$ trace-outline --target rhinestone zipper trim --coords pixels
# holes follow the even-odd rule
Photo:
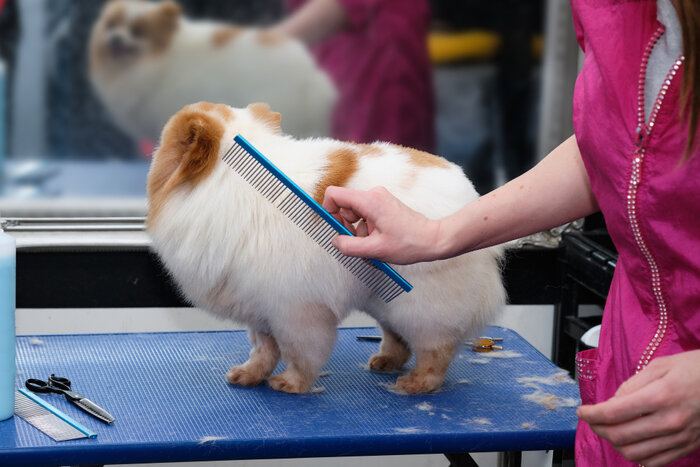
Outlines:
[[[658,324],[656,332],[644,351],[639,361],[636,369],[637,373],[647,366],[665,335],[668,327],[668,311],[662,288],[660,271],[657,264],[646,243],[638,222],[637,203],[637,193],[641,178],[647,140],[653,129],[656,118],[673,79],[676,75],[684,60],[683,54],[676,60],[666,78],[651,110],[648,123],[645,124],[644,107],[644,93],[646,69],[652,49],[664,31],[664,27],[660,26],[651,38],[643,55],[638,85],[638,125],[636,129],[636,148],[633,154],[631,172],[628,188],[627,199],[627,211],[631,229],[638,247],[648,264],[650,269],[652,291],[659,310]]]

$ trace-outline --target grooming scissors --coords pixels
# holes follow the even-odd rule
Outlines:
[[[71,390],[71,381],[67,378],[59,377],[51,374],[47,381],[32,378],[26,380],[25,385],[28,390],[37,393],[54,393],[63,394],[67,400],[85,412],[105,423],[111,424],[115,421],[114,417],[105,410],[93,402],[82,395]]]

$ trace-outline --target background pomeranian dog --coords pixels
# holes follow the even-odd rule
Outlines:
[[[208,100],[242,107],[251,102],[265,101],[291,116],[285,120],[285,132],[299,137],[328,135],[330,130],[330,115],[336,96],[335,88],[328,76],[318,68],[313,58],[301,43],[293,39],[270,35],[262,30],[238,27],[210,21],[191,21],[182,16],[180,7],[172,1],[155,3],[143,0],[112,0],[106,3],[92,30],[89,43],[89,76],[97,94],[117,124],[134,139],[156,142],[167,119],[185,105],[203,100]]]
[[[256,385],[266,380],[273,389],[295,393],[308,393],[335,344],[338,323],[353,309],[365,311],[378,321],[384,334],[379,352],[369,359],[369,368],[378,371],[399,370],[415,353],[415,368],[397,379],[396,390],[406,393],[425,393],[439,389],[452,358],[467,337],[476,335],[503,308],[505,297],[499,266],[502,249],[489,248],[446,260],[395,267],[415,288],[385,304],[221,159],[239,133],[319,203],[329,184],[367,190],[381,184],[411,207],[433,219],[449,215],[478,196],[461,168],[437,156],[387,143],[360,145],[328,139],[297,139],[280,133],[280,116],[264,104],[252,104],[241,110],[221,104],[199,103],[184,107],[166,124],[148,176],[149,215],[146,223],[154,248],[184,294],[196,306],[248,325],[253,346],[248,361],[229,370],[226,376],[231,384]],[[281,374],[271,375],[281,357],[287,365]]]

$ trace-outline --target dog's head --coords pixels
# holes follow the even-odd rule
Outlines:
[[[92,30],[89,45],[91,74],[100,73],[111,76],[130,69],[144,59],[152,59],[167,51],[178,28],[181,14],[181,9],[176,3],[170,0],[156,3],[143,0],[110,0],[105,5]]]
[[[186,106],[170,118],[162,131],[160,145],[154,154],[148,176],[147,187],[149,202],[149,222],[156,217],[160,209],[173,191],[180,188],[193,189],[212,172],[218,161],[233,143],[233,137],[240,133],[248,137],[258,137],[262,134],[280,134],[281,115],[271,110],[267,104],[259,103],[250,104],[244,109],[233,108],[227,105],[201,102]]]

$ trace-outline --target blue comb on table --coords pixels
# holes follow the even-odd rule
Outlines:
[[[330,243],[337,234],[352,235],[352,233],[339,222],[312,198],[285,175],[240,135],[236,135],[232,146],[223,157],[223,161],[231,167],[251,185],[332,256],[336,259],[363,283],[387,303],[393,300],[403,292],[408,292],[413,288],[409,283],[387,264],[378,260],[344,256]]]

